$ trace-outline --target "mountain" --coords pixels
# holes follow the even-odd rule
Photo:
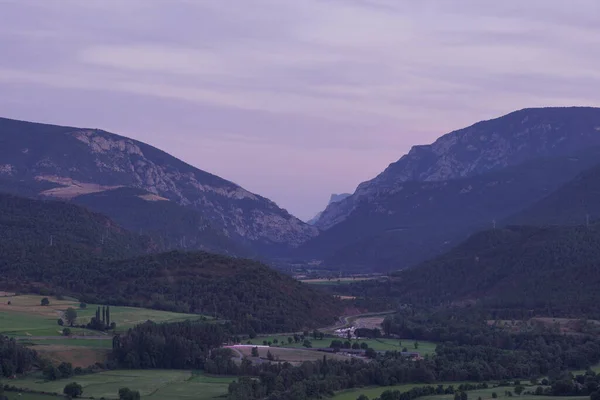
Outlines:
[[[51,268],[67,269],[71,264],[92,262],[99,259],[117,259],[145,254],[156,250],[156,245],[148,238],[128,232],[106,217],[78,206],[58,201],[45,201],[29,199],[0,193],[0,274],[5,285],[12,285],[22,280],[27,283],[28,271],[38,271],[41,283],[52,278]]]
[[[318,234],[318,230],[300,221],[268,199],[252,193],[233,183],[189,165],[162,151],[144,143],[97,129],[88,129],[41,124],[0,118],[0,179],[12,182],[11,188],[25,195],[35,194],[59,199],[72,200],[80,196],[126,187],[144,190],[151,195],[142,197],[146,202],[161,199],[197,212],[205,223],[242,247],[247,246],[258,252],[275,252],[295,246]]]
[[[389,284],[376,286],[375,283],[365,291],[399,298],[403,301],[418,304],[477,303],[500,309],[516,308],[532,311],[545,311],[546,315],[599,316],[597,304],[600,299],[597,289],[600,282],[600,226],[587,226],[526,227],[514,226],[477,233],[447,253],[417,266],[394,274]]]
[[[324,259],[325,263],[347,268],[388,270],[408,267],[449,249],[475,231],[492,226],[494,219],[499,226],[503,220],[547,196],[581,172],[597,163],[600,146],[600,109],[588,108],[547,108],[521,110],[490,121],[485,121],[443,136],[430,146],[417,146],[373,180],[361,184],[353,195],[339,202],[329,205],[315,225],[324,231],[317,237],[302,245],[297,253],[299,257]]]
[[[350,196],[352,194],[348,193],[343,193],[341,194],[332,194],[329,201],[327,205],[328,206],[333,203],[342,201],[344,199]],[[322,211],[306,222],[310,225],[315,225],[319,219],[322,213]]]
[[[151,237],[160,249],[197,249],[224,254],[249,256],[253,254],[250,250],[238,244],[221,231],[216,229],[194,209],[179,205],[162,197],[140,189],[128,187],[114,189],[82,195],[73,198],[72,202],[104,215],[110,215],[115,222],[128,230]]]
[[[506,224],[543,225],[579,225],[600,220],[600,160],[599,164],[585,171],[546,197],[507,219]]]
[[[570,108],[549,108],[523,109],[493,120],[479,122],[469,127],[446,134],[430,145],[415,146],[404,156],[372,180],[361,183],[353,195],[340,202],[331,204],[324,212],[317,225],[320,229],[326,229],[347,218],[360,203],[369,201],[380,193],[393,190],[401,183],[411,181],[443,181],[477,175],[515,165],[537,158],[568,155],[590,146],[600,146],[600,108],[572,107]]]

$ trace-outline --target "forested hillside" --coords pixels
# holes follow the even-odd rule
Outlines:
[[[541,225],[580,225],[600,219],[600,165],[596,165],[580,174],[575,178],[541,200],[522,211],[508,218],[506,222],[514,224]]]
[[[134,232],[150,236],[161,250],[178,249],[197,249],[225,254],[242,255],[252,255],[251,251],[234,242],[222,232],[216,229],[198,212],[141,189],[124,187],[78,196],[71,201],[89,209],[106,215],[110,215],[113,220],[125,228]]]
[[[84,263],[94,259],[115,259],[144,254],[155,249],[155,245],[147,238],[133,234],[123,229],[104,216],[74,205],[62,202],[33,200],[0,193],[0,272],[0,281],[12,284],[24,283],[31,270],[37,270],[39,282],[46,282],[50,270],[55,267],[65,267],[74,263]]]
[[[477,233],[448,253],[408,270],[398,272],[385,284],[369,282],[354,285],[353,294],[394,297],[404,302],[433,305],[478,303],[494,309],[516,309],[532,311],[538,314],[553,315],[600,317],[597,305],[600,300],[600,294],[596,289],[600,283],[600,225],[591,226],[551,227],[510,227]]]

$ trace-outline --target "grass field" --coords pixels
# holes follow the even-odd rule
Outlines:
[[[365,343],[370,347],[378,351],[394,350],[401,351],[405,347],[410,351],[417,351],[423,355],[435,353],[436,343],[419,341],[417,350],[414,346],[415,341],[406,339],[383,339],[352,340],[352,342]],[[272,343],[273,347],[299,348],[303,348],[303,343],[288,342],[288,336],[284,335],[275,335],[277,336],[259,337],[249,340],[253,345],[263,345],[265,340]],[[333,340],[340,340],[344,341],[347,339],[327,337],[322,340],[310,339],[313,348],[329,347]],[[279,340],[277,344],[273,343],[275,339]],[[248,342],[244,340],[244,345]]]
[[[109,336],[105,340],[95,339],[67,338],[49,339],[23,340],[19,342],[25,345],[60,345],[74,347],[79,346],[89,348],[112,349],[112,336]]]
[[[10,400],[65,400],[64,396],[47,395],[39,394],[25,393],[9,392],[5,392],[5,396]]]
[[[523,394],[519,396],[514,395],[511,397],[505,395],[505,390],[513,391],[514,387],[498,387],[492,388],[471,391],[467,392],[469,399],[476,399],[480,397],[484,400],[492,400],[492,392],[496,392],[499,398],[507,398],[523,400],[548,400],[549,396],[543,396],[527,395]],[[437,395],[435,396],[431,396],[421,397],[420,400],[454,400],[454,395]],[[560,400],[580,400],[589,399],[589,396],[568,396],[562,397],[561,395]],[[534,387],[526,387],[526,390],[530,390]]]
[[[31,295],[20,295],[12,297],[5,297],[0,299],[0,334],[12,336],[59,336],[62,328],[56,323],[65,310],[70,307],[76,308],[78,315],[77,324],[86,324],[95,314],[97,305],[89,304],[86,309],[80,309],[78,301],[72,299],[58,300],[50,297],[50,305],[41,307],[40,303],[43,296]],[[130,307],[111,307],[111,320],[117,323],[117,330],[122,331],[148,320],[156,322],[171,322],[202,318],[202,316],[194,314],[185,314]],[[76,328],[72,328],[73,335],[98,335],[102,333],[95,331]],[[10,300],[11,304],[7,305]]]
[[[189,371],[159,370],[123,370],[121,371],[113,371],[75,377],[71,379],[45,382],[41,376],[33,376],[11,382],[15,386],[39,391],[54,392],[62,393],[64,386],[68,383],[74,381],[83,386],[83,396],[88,397],[112,399],[118,398],[118,390],[123,387],[127,387],[133,390],[139,390],[142,397],[159,400],[189,400],[193,399],[206,400],[221,397],[227,393],[228,385],[236,378],[228,377],[210,377],[195,374]],[[52,400],[52,397],[44,398],[24,398],[20,400]]]

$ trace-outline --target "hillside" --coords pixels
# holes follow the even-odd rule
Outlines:
[[[578,225],[600,220],[600,164],[585,171],[549,195],[522,211],[508,218],[505,223],[514,224],[541,225]]]
[[[56,201],[44,201],[28,199],[0,193],[0,282],[13,284],[16,277],[25,278],[30,270],[35,270],[46,279],[52,267],[65,267],[72,263],[87,262],[96,259],[114,259],[144,254],[157,248],[147,237],[142,237],[125,230],[106,217],[78,206]]]
[[[318,237],[304,244],[299,250],[318,257],[323,257],[328,265],[338,265],[349,269],[394,270],[409,267],[452,248],[474,232],[492,227],[494,222],[501,227],[504,219],[547,196],[575,177],[582,171],[597,163],[600,158],[600,147],[595,147],[580,152],[573,156],[541,158],[518,165],[476,176],[439,182],[433,181],[422,182],[412,181],[399,184],[394,190],[378,193],[355,209],[350,217],[325,231]]]
[[[339,202],[348,197],[352,195],[349,193],[342,193],[340,194],[332,194],[327,205],[328,206],[333,203]],[[311,225],[315,225],[321,216],[323,212],[322,211],[318,213],[313,217],[313,218],[308,221],[306,222]]]
[[[499,222],[542,199],[586,169],[594,165],[598,159],[600,144],[600,108],[545,108],[520,110],[493,120],[480,122],[472,126],[446,134],[430,145],[413,147],[411,151],[372,180],[361,184],[352,196],[328,206],[316,224],[324,232],[303,245],[297,252],[299,257],[322,259],[328,265],[366,269],[378,268],[382,269],[407,267],[450,248],[473,232],[492,225],[493,219]],[[502,196],[503,202],[498,201],[497,196]]]
[[[110,216],[117,223],[130,231],[149,236],[160,249],[197,249],[225,254],[238,255],[251,255],[252,251],[237,244],[221,231],[217,230],[204,219],[201,214],[190,208],[182,206],[150,193],[141,189],[124,187],[75,197],[72,201],[91,210]]]
[[[463,303],[478,302],[497,309],[513,308],[541,312],[547,315],[558,315],[599,317],[598,304],[600,297],[596,289],[600,283],[600,271],[597,266],[600,262],[600,224],[588,227],[582,226],[556,227],[510,227],[477,233],[448,253],[410,269],[396,273],[389,285],[366,284],[358,292],[394,296],[404,301],[417,304]]]
[[[17,273],[23,281],[43,284],[51,288],[77,297],[89,303],[136,306],[180,312],[214,315],[230,320],[236,329],[246,332],[287,332],[332,324],[341,313],[341,306],[333,297],[257,262],[245,259],[236,259],[204,252],[180,252],[174,251],[123,260],[74,263],[67,268],[60,265],[47,265],[42,269],[33,268],[16,271],[9,269],[4,277],[11,281]]]
[[[12,189],[23,195],[40,195],[68,200],[84,195],[125,187],[141,189],[194,211],[217,232],[221,232],[235,242],[264,253],[275,253],[297,245],[318,234],[317,229],[302,222],[279,207],[270,200],[249,192],[233,183],[189,165],[166,153],[147,144],[100,130],[58,126],[5,119],[0,119],[0,179],[13,181]]]

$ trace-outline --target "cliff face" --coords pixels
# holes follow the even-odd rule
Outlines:
[[[352,195],[349,193],[343,193],[341,194],[331,194],[328,204],[327,203],[328,206],[333,203],[339,202]],[[319,219],[323,212],[322,211],[318,213],[310,220],[306,222],[311,225],[315,225]]]
[[[40,124],[4,119],[0,119],[0,178],[17,182],[40,195],[66,199],[126,187],[142,189],[151,194],[142,198],[148,201],[169,201],[197,212],[213,227],[232,239],[257,248],[282,247],[294,247],[319,233],[317,229],[300,221],[268,199],[252,193],[231,182],[196,168],[162,151],[144,143],[96,129],[84,129]]]
[[[520,110],[496,119],[477,123],[469,127],[446,134],[430,145],[414,146],[410,152],[391,165],[374,179],[361,183],[353,195],[339,202],[329,205],[315,224],[321,229],[327,229],[347,219],[359,204],[368,204],[377,197],[397,190],[403,182],[416,181],[443,181],[474,176],[520,164],[537,158],[567,155],[587,147],[600,145],[600,109],[580,107],[570,108],[545,108]]]

